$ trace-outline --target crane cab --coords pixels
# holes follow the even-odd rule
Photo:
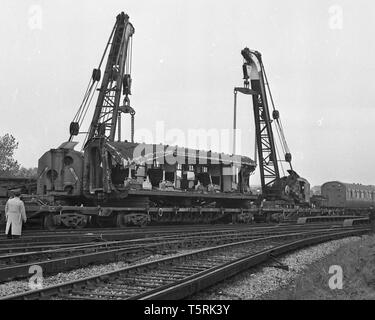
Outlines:
[[[82,193],[83,163],[83,153],[74,150],[74,147],[77,143],[68,142],[63,144],[58,148],[49,150],[39,159],[38,166],[37,194],[42,195],[55,195],[80,196]]]

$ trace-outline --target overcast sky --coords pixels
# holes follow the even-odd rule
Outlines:
[[[154,131],[157,121],[164,121],[166,130],[177,128],[187,133],[189,129],[206,129],[227,130],[232,127],[233,99],[233,87],[242,85],[242,58],[239,52],[246,46],[261,52],[275,101],[281,114],[288,143],[294,157],[293,164],[296,171],[315,185],[331,180],[375,184],[374,160],[375,86],[375,43],[373,39],[375,27],[375,2],[370,0],[354,1],[275,1],[200,1],[176,0],[154,1],[92,1],[49,0],[45,1],[19,1],[3,0],[0,15],[0,36],[2,43],[0,54],[0,135],[11,132],[19,142],[16,159],[26,167],[37,166],[37,160],[45,151],[58,146],[68,138],[68,127],[80,103],[93,68],[97,66],[116,17],[122,11],[128,13],[135,28],[133,48],[133,86],[132,105],[136,110],[136,128]],[[239,126],[243,131],[241,152],[253,157],[254,127],[250,101],[244,97],[239,98]]]

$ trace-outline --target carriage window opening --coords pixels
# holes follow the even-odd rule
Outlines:
[[[182,170],[177,170],[176,172],[176,176],[181,179],[182,177]]]
[[[173,172],[165,172],[165,180],[173,183],[175,179],[175,173]]]
[[[216,185],[220,185],[220,177],[218,176],[213,176],[211,177],[212,181],[212,184]]]
[[[154,160],[153,163],[153,167],[155,168],[159,168],[160,167],[160,163],[158,161]]]
[[[187,179],[190,180],[195,180],[195,176],[194,172],[188,171],[187,174]]]

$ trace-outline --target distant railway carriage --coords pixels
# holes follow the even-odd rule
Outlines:
[[[375,206],[375,186],[368,186],[360,184],[352,184],[344,183],[337,181],[331,181],[323,184],[321,188],[321,194],[324,199],[323,203],[325,207],[332,208],[367,208],[371,206]]]

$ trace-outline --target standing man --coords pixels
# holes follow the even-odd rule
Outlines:
[[[20,237],[22,232],[22,222],[26,223],[27,219],[24,204],[22,200],[20,200],[20,192],[14,192],[14,198],[9,199],[6,204],[5,209],[6,227],[5,234],[7,234],[8,238],[12,239]]]

